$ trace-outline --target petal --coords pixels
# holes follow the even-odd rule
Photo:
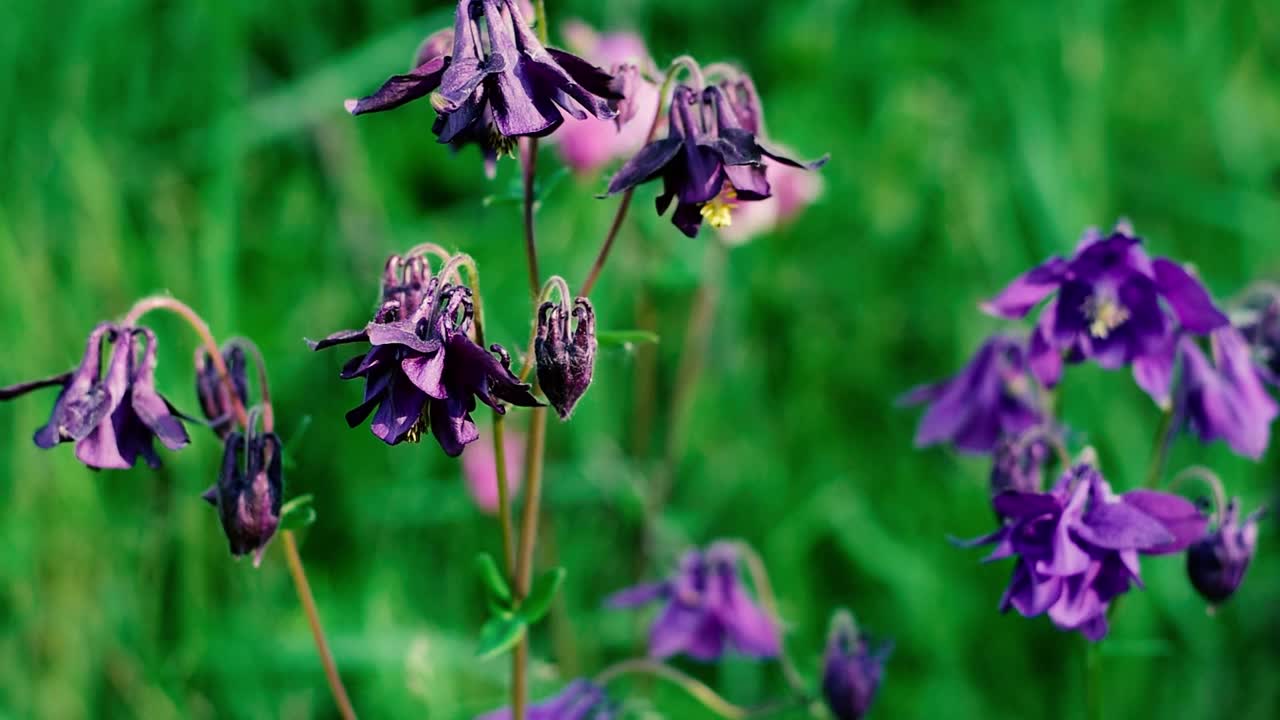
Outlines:
[[[653,658],[664,659],[687,651],[693,643],[695,634],[700,630],[704,619],[704,611],[687,606],[677,601],[669,603],[654,621],[650,631],[648,654]]]
[[[349,114],[356,115],[390,110],[427,95],[440,87],[442,77],[450,63],[450,57],[444,56],[430,59],[407,74],[391,76],[375,93],[357,100],[347,100],[344,104]]]
[[[59,375],[0,388],[0,401],[9,400],[41,388],[66,385],[72,376],[71,371]]]
[[[604,603],[607,607],[615,609],[627,609],[640,607],[667,596],[669,592],[669,585],[665,582],[658,582],[638,585],[617,592],[609,596]]]
[[[1123,502],[1159,522],[1174,539],[1170,542],[1142,549],[1146,554],[1163,554],[1181,551],[1204,536],[1207,528],[1208,519],[1195,504],[1183,498],[1173,494],[1149,490],[1136,490],[1125,493],[1121,496]]]
[[[725,166],[725,172],[729,181],[733,186],[740,201],[758,201],[770,197],[771,191],[770,185],[766,177],[766,172],[764,166],[754,165]]]
[[[368,326],[367,331],[369,341],[373,346],[394,345],[401,345],[420,353],[432,353],[440,349],[441,343],[439,339],[434,337],[428,340],[423,339],[416,333],[416,323],[410,320],[391,323],[375,323]]]
[[[822,167],[828,162],[830,158],[829,154],[825,154],[815,160],[809,161],[799,161],[791,158],[781,152],[761,143],[757,140],[757,149],[764,156],[784,165],[805,170],[816,170]]]
[[[1047,515],[1052,515],[1061,511],[1061,503],[1050,493],[1030,493],[1010,490],[1001,493],[992,500],[995,511],[1005,517],[1017,519],[1031,519]]]
[[[1158,290],[1172,308],[1183,326],[1195,333],[1205,334],[1229,324],[1228,318],[1216,307],[1204,286],[1181,266],[1164,258],[1156,258],[1152,263]]]
[[[1148,549],[1163,546],[1176,540],[1172,533],[1157,520],[1135,506],[1125,502],[1097,502],[1086,512],[1081,521],[1072,528],[1078,537],[1096,547],[1114,550]]]
[[[343,344],[368,341],[368,335],[366,329],[360,329],[358,330],[344,330],[333,334],[319,341],[313,341],[307,338],[306,342],[312,351],[316,351]]]
[[[1172,388],[1173,374],[1176,362],[1178,344],[1175,334],[1169,333],[1159,349],[1154,352],[1135,358],[1133,365],[1134,378],[1139,387],[1145,391],[1160,408],[1167,410],[1172,406]]]
[[[440,400],[446,398],[446,392],[441,382],[445,364],[446,353],[441,349],[429,354],[413,354],[406,357],[401,361],[401,367],[407,378],[416,386],[430,397]]]
[[[142,359],[134,377],[131,394],[131,406],[138,419],[170,450],[178,450],[186,446],[190,441],[188,434],[169,404],[156,392],[154,375],[157,359],[157,342],[154,334],[149,328],[140,330],[143,336],[145,345]]]
[[[613,195],[655,178],[678,154],[683,144],[682,139],[677,137],[669,137],[662,140],[648,144],[635,156],[626,162],[612,179],[607,191],[607,195]]]
[[[401,375],[397,374],[391,380],[371,423],[371,432],[386,443],[394,445],[402,441],[409,432],[420,419],[427,396]]]
[[[994,316],[1014,319],[1023,317],[1033,308],[1060,286],[1065,275],[1067,263],[1062,257],[1053,257],[1041,265],[1016,278],[1003,290],[993,298],[979,305],[982,311]]]
[[[465,403],[451,394],[446,400],[430,400],[429,405],[430,425],[434,436],[447,456],[454,457],[461,455],[465,445],[478,439],[479,434]]]

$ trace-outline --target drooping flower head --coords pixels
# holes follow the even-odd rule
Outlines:
[[[280,520],[283,496],[282,455],[283,449],[279,439],[274,433],[260,433],[255,430],[248,434],[238,431],[230,433],[225,440],[223,460],[217,483],[201,496],[217,509],[221,525],[228,541],[231,554],[237,557],[253,553],[255,567],[259,564],[266,546],[277,530]]]
[[[1255,459],[1260,459],[1269,444],[1271,424],[1280,410],[1267,392],[1246,339],[1236,328],[1227,326],[1211,332],[1209,339],[1212,349],[1213,363],[1208,359],[1193,337],[1183,336],[1179,345],[1183,371],[1178,386],[1179,415],[1203,441],[1223,440],[1238,454]]]
[[[1178,329],[1202,335],[1228,324],[1228,319],[1215,305],[1203,285],[1182,266],[1166,258],[1150,258],[1130,228],[1122,225],[1107,237],[1090,230],[1070,259],[1055,257],[1019,277],[994,298],[981,306],[990,314],[1007,318],[1022,318],[1045,299],[1052,297],[1042,310],[1030,344],[1030,365],[1043,385],[1054,387],[1060,378],[1063,359],[1074,363],[1089,359],[1110,370],[1132,365],[1136,381],[1160,406],[1168,408]]]
[[[1241,331],[1249,342],[1260,365],[1261,374],[1271,385],[1280,385],[1280,288],[1265,286],[1254,290],[1246,297],[1243,310],[1235,324]],[[1237,317],[1233,312],[1233,321]]]
[[[499,499],[497,469],[498,465],[493,443],[483,440],[463,454],[461,460],[464,477],[469,495],[480,510],[491,515],[496,513],[499,508]],[[508,426],[505,431],[503,441],[508,491],[513,498],[520,488],[523,476],[525,443],[523,434]]]
[[[1240,586],[1257,547],[1258,522],[1265,513],[1265,509],[1260,509],[1240,521],[1238,500],[1233,499],[1225,506],[1218,528],[1189,547],[1186,555],[1188,575],[1194,588],[1212,605],[1218,605],[1228,600]]]
[[[690,550],[682,557],[677,574],[665,581],[641,585],[621,591],[608,598],[605,604],[614,608],[635,608],[657,601],[664,603],[663,609],[652,624],[649,643],[649,655],[660,659],[682,654],[704,661],[717,661],[729,648],[749,657],[767,658],[776,656],[780,650],[780,634],[776,622],[753,601],[739,575],[739,550],[732,542],[717,542],[703,550]]]
[[[843,609],[833,617],[829,631],[824,662],[822,689],[824,700],[836,720],[860,720],[865,717],[883,680],[885,664],[893,648],[889,642],[873,648],[859,631],[852,615]]]
[[[917,448],[950,441],[959,450],[975,453],[989,453],[1002,437],[1018,435],[1042,422],[1043,418],[1038,394],[1028,370],[1023,344],[1009,336],[997,335],[987,340],[961,372],[953,378],[911,389],[898,400],[903,405],[928,404],[928,409],[921,421],[915,439]]]
[[[546,302],[539,308],[535,344],[538,379],[543,392],[562,420],[567,420],[578,401],[591,384],[597,345],[594,308],[586,297],[577,297],[571,312],[575,324],[570,328],[570,311],[562,303]]]
[[[355,428],[372,415],[372,433],[390,445],[417,440],[428,427],[446,454],[456,457],[479,436],[472,416],[477,399],[499,412],[506,411],[502,401],[531,408],[540,404],[511,371],[509,355],[498,344],[485,351],[470,338],[474,310],[469,289],[431,276],[424,258],[417,256],[404,260],[393,256],[388,262],[384,279],[383,302],[373,320],[360,330],[341,331],[311,345],[314,351],[348,343],[366,343],[371,349],[347,362],[340,375],[344,379],[365,378],[366,384],[363,402],[347,414],[348,425]]]
[[[606,696],[604,689],[585,679],[577,679],[570,683],[558,694],[528,707],[526,717],[530,720],[612,720],[620,716],[619,707]],[[478,716],[473,720],[511,720],[513,715],[510,707],[497,710]]]
[[[967,544],[995,546],[987,561],[1013,557],[1016,561],[1012,578],[999,606],[1003,613],[1012,608],[1027,618],[1047,613],[1056,626],[1064,630],[1077,630],[1094,642],[1101,639],[1108,631],[1106,612],[1113,598],[1127,592],[1133,582],[1140,585],[1139,554],[1163,554],[1180,551],[1203,535],[1207,520],[1194,504],[1176,495],[1141,489],[1117,496],[1094,466],[1081,464],[1067,471],[1049,493],[1006,492],[995,498],[996,510],[1006,521],[998,531]]]
[[[766,158],[785,165],[808,170],[817,169],[826,163],[826,157],[807,163],[794,160],[764,145],[756,134],[745,128],[738,112],[721,87],[712,85],[699,91],[684,84],[674,89],[669,112],[667,137],[648,144],[622,167],[609,184],[608,195],[619,193],[645,182],[662,178],[663,191],[656,201],[659,215],[675,201],[672,222],[689,237],[696,237],[704,218],[716,228],[730,225],[734,205],[739,202],[761,201],[771,196],[771,191],[764,162]]]
[[[220,438],[225,441],[233,426],[233,400],[207,350],[202,347],[195,352],[196,391],[203,415]],[[242,407],[248,407],[247,359],[243,348],[231,343],[221,353],[236,395]]]
[[[1050,442],[1036,427],[1019,435],[1005,435],[997,444],[993,451],[992,469],[990,476],[990,490],[993,498],[1007,491],[1038,493],[1043,492],[1043,480],[1044,466],[1050,455],[1051,449]]]
[[[491,176],[497,156],[510,153],[517,137],[545,137],[563,124],[565,113],[581,120],[589,114],[602,119],[613,118],[620,97],[608,73],[573,54],[543,46],[528,24],[517,0],[458,0],[450,54],[422,57],[444,49],[444,35],[424,44],[412,72],[390,78],[371,96],[346,102],[347,111],[355,115],[392,109],[431,94],[437,117],[432,129],[441,143],[459,146],[473,142],[481,147]]]
[[[58,386],[61,390],[48,423],[34,434],[36,446],[48,449],[65,442],[75,442],[76,457],[87,466],[97,469],[125,469],[133,467],[140,455],[152,468],[161,465],[152,442],[156,439],[171,450],[179,450],[188,444],[189,438],[177,412],[156,390],[154,374],[157,360],[157,339],[151,330],[103,323],[91,332],[79,368],[68,373],[0,389],[0,400],[8,400],[40,388]],[[109,359],[103,369],[104,348],[109,349]]]

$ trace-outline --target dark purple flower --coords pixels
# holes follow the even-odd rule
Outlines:
[[[564,113],[581,120],[589,113],[602,120],[614,117],[619,96],[610,74],[573,54],[543,46],[526,22],[516,0],[458,0],[450,54],[443,54],[444,36],[438,35],[419,50],[417,67],[408,74],[391,77],[371,96],[346,102],[347,110],[355,115],[392,109],[435,92],[431,103],[438,114],[433,129],[440,142],[457,147],[471,142],[481,146],[491,175],[495,158],[512,150],[515,138],[547,136],[564,123]]]
[[[576,325],[570,330],[570,310],[558,303],[546,302],[539,308],[535,346],[538,377],[541,389],[562,420],[568,420],[575,405],[591,384],[597,343],[594,311],[588,298],[580,297],[575,299],[572,315]]]
[[[1270,427],[1278,412],[1277,405],[1267,392],[1246,340],[1236,328],[1228,326],[1210,333],[1213,358],[1212,365],[1192,337],[1183,337],[1179,345],[1183,371],[1179,386],[1179,413],[1205,443],[1221,438],[1237,453],[1258,460],[1269,445]]]
[[[1030,364],[1041,383],[1051,387],[1058,382],[1064,357],[1069,363],[1089,359],[1110,370],[1131,365],[1138,384],[1162,407],[1168,407],[1178,327],[1202,335],[1228,324],[1227,317],[1216,307],[1203,285],[1181,265],[1164,258],[1149,258],[1140,240],[1124,225],[1105,238],[1090,230],[1070,260],[1056,256],[1018,278],[982,307],[989,314],[1007,318],[1022,318],[1049,296],[1055,296],[1044,306],[1031,342]],[[1172,317],[1161,304],[1162,300],[1172,309]]]
[[[1038,493],[1043,491],[1043,477],[1044,465],[1050,456],[1051,446],[1047,439],[1034,428],[1029,432],[1014,436],[1005,436],[997,444],[993,452],[993,461],[990,479],[990,490],[993,498],[1007,491]]]
[[[153,439],[158,438],[168,449],[179,450],[190,441],[179,415],[155,389],[156,337],[148,328],[125,328],[104,322],[91,333],[79,367],[75,371],[44,379],[0,389],[0,400],[8,400],[39,388],[58,386],[62,388],[48,423],[34,434],[36,446],[47,449],[64,442],[75,442],[77,459],[96,469],[128,469],[142,456],[153,468],[161,464],[153,446]],[[104,342],[112,351],[104,373],[102,360]],[[138,358],[137,336],[142,338],[144,349]]]
[[[428,427],[446,454],[456,457],[479,436],[471,415],[478,399],[500,413],[506,409],[501,401],[528,407],[540,405],[510,369],[507,353],[497,344],[490,348],[499,358],[481,348],[469,336],[473,315],[470,289],[430,279],[422,257],[404,261],[395,256],[389,261],[383,294],[384,301],[373,321],[361,330],[342,331],[312,345],[314,351],[347,343],[368,343],[371,349],[347,362],[342,371],[342,379],[365,378],[364,401],[346,415],[348,423],[354,428],[373,414],[371,428],[375,436],[392,445],[408,440],[416,442]]]
[[[1263,377],[1272,385],[1280,385],[1280,288],[1264,287],[1251,293],[1245,302],[1245,306],[1239,320],[1236,324],[1249,342],[1259,363]]]
[[[885,643],[872,650],[865,637],[861,635],[851,614],[841,610],[832,619],[824,661],[822,688],[824,700],[836,720],[859,720],[865,716],[873,701],[884,676],[884,665],[892,649],[891,644]]]
[[[528,707],[526,716],[527,720],[612,720],[620,715],[618,706],[607,698],[603,689],[590,681],[583,679],[577,679],[567,685],[559,694]],[[476,717],[474,720],[511,720],[512,712],[510,708],[503,708]]]
[[[1027,618],[1045,613],[1063,630],[1078,630],[1093,642],[1101,639],[1107,632],[1106,610],[1113,599],[1128,590],[1132,581],[1140,584],[1138,554],[1163,554],[1180,551],[1203,536],[1207,520],[1194,504],[1176,495],[1141,489],[1116,496],[1096,469],[1084,463],[1066,472],[1050,493],[1005,492],[995,498],[996,511],[1007,520],[997,532],[967,543],[971,545],[996,545],[986,561],[1014,557],[1017,561],[1010,584],[999,605],[1002,612],[1014,609]]]
[[[733,203],[766,199],[772,195],[764,164],[766,158],[782,164],[812,170],[825,164],[827,157],[808,163],[796,161],[762,145],[756,134],[745,128],[732,104],[719,86],[707,87],[700,93],[685,85],[678,85],[670,103],[668,137],[649,143],[619,170],[608,187],[608,195],[625,191],[642,183],[661,178],[664,190],[657,200],[657,209],[661,215],[675,199],[676,208],[672,216],[673,223],[690,238],[696,236],[705,217],[715,228],[729,225]]]
[[[739,551],[733,543],[717,542],[704,551],[690,550],[682,557],[677,575],[665,581],[641,585],[618,592],[605,601],[612,608],[635,608],[659,601],[666,604],[650,628],[649,655],[661,659],[683,653],[702,661],[717,661],[729,647],[747,656],[762,658],[774,657],[781,651],[778,624],[752,600],[739,575]]]
[[[1259,520],[1266,511],[1259,509],[1240,522],[1238,502],[1234,499],[1227,504],[1218,528],[1213,532],[1189,547],[1186,554],[1188,575],[1195,589],[1211,604],[1218,605],[1229,599],[1243,581],[1245,573],[1256,550]]]
[[[238,431],[229,434],[225,443],[222,467],[216,484],[203,494],[203,498],[216,507],[233,556],[239,557],[252,552],[255,566],[259,564],[266,546],[279,526],[283,494],[282,447],[278,437],[272,433],[245,435]]]
[[[1023,344],[1007,336],[997,335],[987,340],[964,369],[954,378],[911,389],[898,400],[901,405],[913,405],[926,403],[930,406],[921,421],[915,439],[917,448],[950,441],[959,450],[977,453],[990,453],[1002,436],[1015,436],[1042,422],[1040,401],[1028,370]]]
[[[220,438],[224,440],[233,428],[234,411],[232,398],[221,378],[207,351],[202,347],[196,351],[196,390],[203,415]],[[236,396],[242,407],[248,407],[247,359],[243,348],[234,344],[223,348],[222,355]]]

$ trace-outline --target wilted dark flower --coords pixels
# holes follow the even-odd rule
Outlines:
[[[873,701],[884,676],[884,665],[892,649],[891,644],[885,643],[872,650],[865,637],[861,635],[851,614],[842,610],[835,615],[831,623],[824,662],[822,689],[827,706],[837,720],[859,720],[865,716]]]
[[[541,389],[562,420],[568,420],[575,405],[591,384],[597,343],[594,309],[586,297],[575,298],[572,314],[576,323],[571,335],[569,312],[566,307],[558,303],[546,302],[539,308],[535,349],[538,377]]]
[[[668,136],[647,145],[621,168],[609,185],[608,194],[612,195],[657,178],[663,179],[663,193],[657,198],[657,209],[661,215],[674,199],[677,203],[671,221],[689,237],[696,237],[704,217],[715,227],[725,227],[731,222],[732,208],[736,202],[764,200],[771,192],[764,165],[765,158],[790,166],[811,170],[825,165],[826,157],[810,163],[796,161],[764,146],[754,133],[746,129],[720,87],[707,87],[700,93],[685,85],[678,85],[673,94],[669,115]]]
[[[1057,294],[1043,309],[1031,345],[1030,366],[1045,386],[1057,384],[1064,355],[1070,363],[1090,359],[1111,370],[1132,364],[1136,382],[1163,408],[1171,401],[1171,382],[1176,350],[1176,325],[1159,301],[1167,302],[1182,329],[1202,335],[1228,324],[1226,316],[1217,308],[1203,285],[1181,265],[1164,258],[1151,259],[1130,229],[1122,225],[1105,239],[1095,231],[1088,232],[1070,261],[1057,256],[1016,279],[993,299],[983,304],[984,311],[1005,318],[1022,318],[1048,296]]]
[[[490,174],[497,156],[511,151],[516,137],[544,137],[564,123],[563,112],[581,120],[589,113],[604,120],[615,116],[614,104],[620,99],[607,72],[570,53],[543,46],[526,22],[516,0],[458,0],[450,54],[443,54],[444,36],[438,35],[419,50],[418,66],[408,74],[391,77],[373,95],[345,103],[353,115],[392,109],[437,91],[431,102],[438,114],[433,130],[440,142],[457,146],[472,142],[481,146]],[[487,43],[480,22],[482,18],[487,29]]]
[[[986,561],[1014,557],[1017,561],[1010,584],[999,606],[1003,613],[1012,607],[1027,618],[1047,612],[1054,624],[1063,630],[1078,630],[1093,642],[1101,639],[1108,631],[1106,612],[1111,601],[1128,590],[1132,581],[1140,584],[1138,555],[1179,552],[1203,535],[1207,520],[1193,503],[1175,495],[1147,490],[1135,490],[1116,497],[1097,470],[1083,463],[1068,471],[1048,494],[1007,491],[994,499],[997,512],[1008,521],[998,530],[967,545],[996,545]]]
[[[169,449],[178,450],[190,442],[185,429],[171,405],[160,396],[155,387],[156,337],[147,328],[131,328],[105,323],[93,329],[80,365],[75,371],[44,379],[0,389],[0,400],[12,399],[39,388],[58,386],[62,388],[48,423],[34,434],[36,446],[47,449],[64,442],[75,442],[77,459],[90,467],[98,469],[126,469],[132,467],[140,455],[154,468],[161,464],[153,448],[153,439],[158,438]],[[103,342],[112,349],[105,374],[102,367]],[[136,336],[141,336],[145,346],[140,360],[137,354]]]
[[[1206,443],[1221,438],[1237,453],[1255,459],[1261,458],[1269,443],[1270,427],[1278,412],[1277,404],[1267,393],[1246,341],[1236,328],[1228,326],[1213,332],[1210,337],[1214,362],[1210,363],[1192,337],[1183,337],[1180,342],[1183,372],[1179,385],[1179,414],[1184,417],[1193,431]]]
[[[736,545],[718,541],[704,551],[690,550],[682,557],[677,575],[663,582],[640,585],[614,594],[605,602],[612,608],[635,608],[657,601],[665,602],[665,607],[652,624],[648,653],[655,658],[664,658],[683,653],[698,660],[713,661],[721,657],[728,646],[747,656],[763,658],[775,657],[780,651],[780,635],[776,622],[752,600],[739,575],[738,567],[739,557]]]
[[[389,445],[418,440],[428,426],[447,455],[456,456],[479,436],[471,415],[478,399],[499,412],[506,410],[500,400],[527,407],[540,404],[510,370],[508,354],[497,344],[490,349],[501,357],[500,361],[469,338],[473,315],[470,289],[426,278],[425,264],[393,258],[388,264],[388,274],[399,281],[384,284],[384,301],[375,318],[364,329],[342,331],[312,345],[314,351],[347,343],[369,343],[369,352],[346,363],[341,374],[342,379],[366,378],[364,402],[347,414],[348,424],[355,428],[373,413],[372,432]]]
[[[1006,491],[1013,491],[1029,493],[1039,493],[1043,491],[1043,474],[1044,466],[1050,455],[1051,447],[1049,441],[1033,429],[1028,433],[1015,436],[1005,436],[997,444],[993,453],[993,462],[990,480],[990,490],[993,498]]]
[[[196,390],[203,415],[220,438],[225,439],[232,429],[234,416],[232,396],[228,391],[207,351],[202,347],[196,351]],[[248,407],[247,359],[243,348],[235,344],[224,347],[222,354],[235,394],[242,407]]]
[[[1231,597],[1240,585],[1256,549],[1258,530],[1258,521],[1264,513],[1264,509],[1259,509],[1240,522],[1238,502],[1234,499],[1227,504],[1218,528],[1213,532],[1189,547],[1186,555],[1188,575],[1194,587],[1209,602],[1215,605],[1223,603]]]
[[[204,493],[203,498],[216,507],[233,556],[238,557],[253,552],[255,566],[260,563],[263,552],[279,526],[283,495],[282,446],[275,433],[251,434],[248,438],[239,431],[228,434],[225,444],[222,467],[216,484]]]
[[[583,679],[577,679],[567,685],[559,694],[528,707],[526,716],[527,720],[612,720],[620,716],[618,705],[607,698],[603,689],[590,681]],[[510,720],[512,716],[511,708],[503,708],[476,717],[474,720]]]
[[[987,340],[964,369],[954,378],[911,389],[898,400],[903,405],[930,404],[920,423],[915,440],[917,448],[950,441],[959,450],[977,453],[989,453],[1002,436],[1015,436],[1043,421],[1040,402],[1028,371],[1023,344],[1007,336],[997,335]]]

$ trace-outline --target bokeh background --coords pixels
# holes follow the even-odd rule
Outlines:
[[[768,561],[801,669],[814,676],[830,611],[848,605],[866,628],[897,643],[874,718],[1080,718],[1084,640],[994,609],[1010,570],[945,542],[990,529],[985,460],[911,447],[916,414],[891,402],[907,386],[953,372],[998,324],[974,306],[1031,262],[1071,248],[1084,227],[1130,217],[1153,251],[1192,262],[1221,299],[1280,269],[1280,7],[1266,0],[1115,3],[755,1],[547,0],[554,39],[567,18],[644,32],[659,63],[681,53],[744,62],[764,94],[771,135],[808,156],[830,151],[825,198],[790,226],[717,259],[711,234],[689,241],[650,212],[653,190],[645,188],[595,296],[603,327],[657,331],[658,346],[601,351],[594,385],[571,423],[550,428],[544,562],[569,568],[564,602],[535,634],[535,695],[639,651],[647,616],[602,611],[606,593],[666,570],[681,547],[727,536],[748,539]],[[471,505],[459,468],[430,443],[389,448],[341,420],[361,390],[335,377],[345,354],[311,355],[301,341],[366,321],[383,256],[427,239],[474,254],[482,269],[491,338],[519,349],[530,319],[511,160],[487,183],[475,152],[452,155],[434,143],[426,104],[354,122],[340,104],[405,67],[420,37],[450,22],[451,4],[404,0],[165,3],[148,0],[6,0],[0,24],[0,381],[13,382],[73,366],[89,329],[145,293],[167,290],[201,308],[219,335],[249,334],[266,350],[290,460],[289,494],[315,493],[319,518],[301,544],[322,614],[356,704],[364,717],[463,718],[504,703],[507,661],[476,662],[473,637],[486,612],[471,557],[496,547],[494,523]],[[89,473],[66,448],[40,453],[29,439],[52,405],[52,392],[0,407],[0,718],[336,718],[278,546],[259,569],[229,558],[214,514],[197,496],[213,479],[221,449],[207,432],[159,471]],[[1280,550],[1270,522],[1244,590],[1212,618],[1185,581],[1180,557],[1146,561],[1147,590],[1126,598],[1103,650],[1106,717],[1271,719],[1280,715]],[[1141,482],[1158,413],[1127,376],[1081,367],[1067,376],[1064,416],[1098,449],[1110,480],[1121,489]],[[566,177],[549,151],[540,165],[547,192],[538,217],[543,269],[581,281],[615,206],[595,199],[607,176]],[[1171,467],[1209,463],[1249,507],[1276,495],[1276,451],[1258,465],[1182,437]],[[719,667],[682,666],[746,705],[782,691],[776,667],[738,660]],[[162,388],[183,408],[196,409],[188,362],[195,344],[186,328],[160,316]],[[681,418],[672,399],[692,307],[713,307],[703,371]],[[673,487],[652,549],[643,542],[645,489],[671,455]],[[620,685],[619,694],[674,719],[704,717],[678,694],[649,684]]]

